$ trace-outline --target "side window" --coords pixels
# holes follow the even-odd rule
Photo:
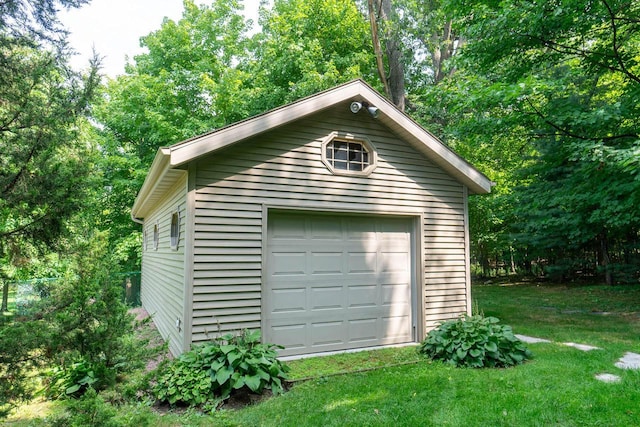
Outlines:
[[[179,209],[171,215],[170,236],[170,243],[171,249],[176,250],[178,249],[180,234],[180,218]]]
[[[159,227],[158,223],[156,223],[154,224],[153,233],[153,249],[156,250],[158,249],[159,243]]]

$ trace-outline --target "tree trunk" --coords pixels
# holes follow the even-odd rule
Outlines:
[[[606,231],[601,234],[600,238],[600,242],[599,265],[603,268],[605,276],[605,283],[610,286],[614,285],[614,279],[610,264],[610,260],[608,239]]]
[[[387,95],[400,111],[405,111],[405,75],[400,41],[397,35],[393,33],[391,0],[368,0],[370,21],[371,21],[372,38],[374,41],[374,50],[376,50],[376,58],[378,66],[378,72],[385,88]],[[384,67],[380,44],[380,39],[384,39],[385,51],[389,69],[387,77]],[[382,33],[383,37],[380,37],[380,27],[382,27]],[[376,18],[376,9],[378,14]]]
[[[391,93],[386,76],[386,71],[384,65],[384,60],[380,42],[379,32],[373,0],[368,0],[369,17],[373,44],[377,68],[378,73],[388,98],[391,98]]]
[[[0,282],[2,282],[2,301],[0,311],[0,315],[2,315],[1,311],[2,312],[4,312],[8,311],[8,303],[9,285],[9,281],[4,279],[0,278]]]
[[[456,39],[452,30],[452,21],[448,20],[445,24],[442,30],[442,35],[435,32],[431,35],[431,54],[434,77],[434,84],[438,84],[444,79],[447,74],[444,71],[443,67],[444,63],[452,57],[455,51],[456,45]],[[454,71],[453,67],[448,74],[448,75],[452,75]]]

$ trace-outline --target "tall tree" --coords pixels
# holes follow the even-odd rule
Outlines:
[[[596,264],[608,283],[614,283],[613,271],[632,261],[637,266],[637,246],[640,217],[632,207],[639,202],[640,182],[637,178],[640,146],[640,106],[637,101],[640,90],[640,59],[637,54],[640,36],[640,6],[637,2],[620,0],[564,0],[553,2],[531,0],[516,4],[485,2],[450,2],[449,7],[456,11],[467,31],[468,41],[463,54],[465,67],[486,77],[487,88],[494,87],[497,93],[487,98],[486,111],[500,104],[505,124],[519,121],[526,132],[519,137],[535,150],[532,167],[523,170],[530,183],[517,189],[521,209],[517,209],[514,224],[519,249],[551,265],[563,275],[584,271],[593,271]],[[515,129],[505,127],[504,133]]]
[[[171,144],[248,117],[357,77],[373,76],[372,57],[366,21],[351,0],[276,0],[271,9],[263,7],[259,15],[262,31],[249,38],[247,34],[250,27],[241,14],[242,4],[237,1],[216,0],[210,5],[197,5],[191,0],[185,0],[182,18],[177,21],[165,19],[159,29],[141,38],[141,43],[149,52],[137,56],[127,66],[125,74],[108,82],[104,95],[94,108],[96,117],[105,127],[99,138],[103,155],[101,171],[105,180],[105,188],[99,203],[107,214],[101,227],[109,227],[119,248],[127,248],[120,258],[132,260],[140,233],[128,217],[128,211],[150,163],[159,147]]]
[[[22,249],[29,245],[51,242],[61,231],[64,220],[79,207],[81,200],[82,178],[88,173],[82,165],[82,151],[86,148],[76,142],[76,125],[86,112],[98,81],[96,63],[84,77],[67,67],[68,54],[64,40],[65,33],[59,26],[54,14],[59,6],[72,7],[86,2],[43,0],[35,2],[13,0],[0,3],[0,280],[4,281],[2,310],[6,310],[7,291],[6,274],[10,266],[20,262]]]
[[[84,77],[67,67],[68,52],[65,43],[65,32],[60,26],[55,14],[59,7],[76,7],[88,1],[82,0],[8,0],[0,2],[0,281],[3,290],[0,311],[7,311],[8,273],[25,262],[32,253],[52,243],[62,233],[64,221],[83,205],[84,178],[90,170],[82,163],[88,148],[77,139],[77,129],[83,120],[98,81],[96,63]],[[47,336],[42,325],[36,322],[6,322],[5,316],[0,316],[0,336],[2,350],[0,356],[0,419],[18,401],[30,395],[25,380],[28,376],[30,364],[38,355],[38,350]]]
[[[369,0],[367,2],[373,43],[379,77],[384,87],[387,96],[401,111],[405,111],[405,100],[406,96],[404,63],[403,58],[403,49],[400,40],[401,35],[397,26],[398,21],[395,15],[395,10],[392,6],[391,0]],[[381,47],[384,43],[384,55]]]
[[[254,93],[258,96],[254,112],[261,112],[329,88],[337,84],[357,78],[371,80],[374,75],[373,58],[367,22],[352,0],[276,0],[270,10],[263,8],[260,19],[262,32],[253,38],[255,58],[250,69],[251,83]]]
[[[197,5],[191,0],[185,0],[182,19],[177,22],[166,18],[158,30],[141,38],[141,45],[147,48],[148,52],[135,57],[133,63],[127,65],[127,73],[108,83],[107,95],[108,101],[95,110],[97,117],[114,134],[117,139],[133,146],[145,164],[150,163],[158,147],[171,144],[245,117],[247,98],[242,96],[242,85],[247,76],[235,66],[239,60],[246,57],[246,24],[239,12],[241,7],[237,1],[216,0],[211,6]]]

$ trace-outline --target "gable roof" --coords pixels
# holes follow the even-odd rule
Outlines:
[[[158,150],[155,159],[132,207],[132,218],[144,218],[149,208],[162,197],[163,191],[169,188],[185,173],[183,166],[194,160],[262,133],[290,123],[345,101],[365,102],[379,109],[377,120],[386,126],[453,177],[463,184],[474,194],[485,194],[491,191],[492,182],[484,175],[446,146],[442,142],[383,97],[361,79],[349,82],[262,114]]]

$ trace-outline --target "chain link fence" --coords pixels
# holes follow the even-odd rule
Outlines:
[[[44,300],[49,296],[50,289],[60,278],[36,278],[34,279],[17,281],[9,283],[10,295],[14,294],[13,303],[8,305],[11,312],[13,307],[16,314],[20,316],[26,316],[30,315],[35,307],[37,302]],[[123,297],[125,302],[132,307],[138,307],[141,305],[140,294],[141,272],[137,271],[127,272],[114,274],[114,280],[121,284],[123,291]]]

